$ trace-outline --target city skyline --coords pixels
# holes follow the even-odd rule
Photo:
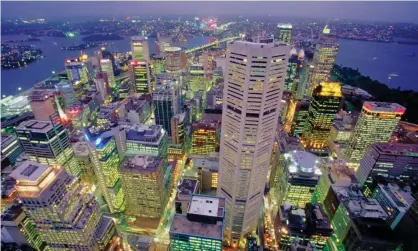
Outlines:
[[[129,16],[139,16],[143,18],[157,17],[190,15],[195,16],[225,16],[229,15],[254,17],[291,18],[301,17],[306,18],[319,18],[328,20],[335,19],[349,19],[361,21],[402,22],[411,22],[418,23],[418,18],[415,14],[415,11],[418,7],[418,2],[331,2],[327,1],[321,2],[312,1],[284,2],[262,2],[262,5],[254,2],[242,2],[236,1],[214,2],[195,1],[185,2],[162,1],[154,2],[97,2],[93,1],[79,2],[41,2],[33,1],[6,2],[2,1],[2,15],[3,19],[17,18],[43,18],[56,20],[74,17],[79,18],[88,19],[100,17],[110,17],[119,18]],[[239,2],[241,4],[239,9],[234,8],[235,4]],[[59,11],[66,8],[65,14]],[[37,10],[35,15],[33,9]]]

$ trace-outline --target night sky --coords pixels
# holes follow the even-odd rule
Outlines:
[[[156,16],[163,17],[169,15],[220,16],[234,15],[257,16],[270,15],[274,17],[290,18],[295,17],[318,18],[331,18],[352,19],[370,21],[382,21],[413,22],[418,23],[418,2],[202,2],[106,2],[102,1],[98,2],[25,2],[21,1],[15,2],[7,2],[1,1],[1,8],[2,19],[17,18],[36,18],[57,19],[74,18],[79,17],[84,19],[102,17],[114,17],[118,18],[130,15],[134,15],[142,17]]]

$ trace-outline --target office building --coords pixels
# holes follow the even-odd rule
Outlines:
[[[280,243],[279,245],[281,250],[292,250],[292,247],[299,246],[306,246],[315,247],[315,250],[324,250],[327,241],[333,232],[330,221],[323,210],[322,207],[319,203],[308,203],[305,209],[300,208],[289,203],[286,203],[281,206],[278,214],[275,220],[276,240]]]
[[[206,108],[213,106],[220,105],[222,104],[223,100],[223,94],[224,86],[225,85],[221,84],[211,88],[210,90],[206,92]]]
[[[118,169],[120,162],[120,158],[119,154],[123,154],[122,150],[118,149],[119,141],[124,141],[119,139],[124,136],[117,126],[111,128],[103,126],[104,127],[88,127],[84,129],[85,136],[88,143],[90,157],[92,161],[95,175],[97,179],[97,183],[106,202],[111,213],[122,212],[125,210],[126,203],[124,191],[121,185],[120,176]]]
[[[50,121],[28,120],[30,121],[25,121],[15,128],[16,134],[29,160],[33,161],[38,163],[64,167],[71,175],[80,176],[80,171],[76,160],[74,157],[74,153],[70,143],[68,132],[61,123],[54,123]]]
[[[313,91],[311,103],[308,110],[308,121],[306,130],[302,136],[302,142],[305,147],[316,148],[324,148],[328,145],[328,141],[332,124],[339,108],[342,95],[341,92],[341,86],[339,82],[322,82],[317,85]]]
[[[309,112],[308,112],[310,105],[310,101],[309,99],[305,99],[297,100],[292,99],[290,105],[289,103],[288,114],[294,114],[293,119],[288,121],[292,121],[290,127],[290,135],[295,136],[299,138],[301,138],[304,132],[306,131],[308,122]],[[294,109],[294,113],[292,110],[290,109]]]
[[[108,82],[110,88],[112,88],[116,85],[115,78],[113,71],[113,67],[112,62],[110,59],[102,59],[101,58],[100,63],[101,70],[107,74]]]
[[[204,73],[204,69],[202,64],[191,64],[190,67],[189,71],[190,73],[188,83],[189,81],[188,89],[193,93],[197,91],[202,91],[204,95],[205,95],[208,88],[208,82],[205,77]]]
[[[109,122],[115,122],[119,120],[120,119],[125,118],[126,114],[125,105],[121,102],[114,102],[106,105],[102,105],[97,115],[97,125],[101,126]]]
[[[170,137],[171,135],[171,125],[170,125],[172,117],[180,112],[180,91],[177,84],[173,82],[166,85],[161,85],[157,86],[155,91],[153,95],[153,102],[155,121],[156,125],[162,125],[167,132]]]
[[[190,160],[190,164],[189,162],[191,168],[186,170],[183,177],[186,177],[198,180],[198,190],[203,194],[208,194],[214,191],[216,191],[218,184],[219,157],[219,153],[210,153],[209,155],[193,156]]]
[[[160,55],[152,55],[151,58],[152,72],[155,74],[159,74],[165,72],[165,57]]]
[[[114,69],[115,71],[117,68],[115,58],[113,54],[104,47],[102,47],[100,51],[100,58],[97,59],[99,60],[106,59],[111,61],[111,62],[113,69],[112,73],[114,73]]]
[[[54,106],[55,100],[54,101],[54,96],[51,96],[49,92],[38,90],[33,90],[29,96],[29,100],[32,111],[36,120],[50,121],[52,116],[56,113]]]
[[[311,95],[316,85],[324,81],[329,80],[330,74],[336,59],[337,54],[339,49],[339,44],[335,37],[330,36],[330,29],[326,26],[323,31],[319,38],[315,49],[312,63],[311,67],[313,67],[310,76],[308,90],[307,95]]]
[[[67,76],[70,81],[78,81],[83,84],[88,82],[89,78],[89,76],[87,68],[85,63],[84,62],[80,62],[77,60],[67,60],[65,64],[65,65]]]
[[[291,91],[295,93],[300,92],[303,87],[300,84],[301,78],[301,74],[304,69],[304,57],[301,57],[301,55],[297,53],[295,48],[293,48],[290,53],[287,68],[287,73],[285,83],[285,90]]]
[[[16,187],[26,215],[34,222],[37,231],[42,240],[53,250],[99,250],[95,237],[98,226],[102,216],[100,212],[99,204],[91,193],[82,185],[78,182],[76,177],[69,175],[64,169],[28,161],[24,162],[11,173],[11,176],[19,182]]]
[[[217,195],[226,198],[226,208],[225,237],[234,247],[244,235],[256,229],[257,224],[269,167],[274,138],[280,111],[280,103],[284,86],[284,81],[286,73],[287,59],[290,48],[286,44],[276,43],[257,43],[242,41],[229,42],[227,48],[227,64],[225,74],[225,82],[223,102],[222,125],[222,132],[220,148],[220,163],[219,178]]]
[[[122,125],[126,135],[126,155],[130,156],[133,155],[149,155],[159,157],[163,160],[167,158],[167,132],[163,129],[161,125],[154,125],[132,124]]]
[[[283,42],[288,44],[292,44],[292,24],[283,23],[279,23],[277,26],[277,35],[276,39],[281,42]]]
[[[416,234],[418,230],[418,194],[414,193],[410,195],[412,195],[415,201],[410,205],[409,209],[406,213],[401,219],[397,226],[396,225],[395,231],[396,237],[402,241],[402,246],[403,250],[413,250],[417,248],[418,242],[418,238],[416,238]]]
[[[404,181],[409,181],[418,175],[418,145],[410,144],[388,143],[374,143],[369,146],[363,158],[360,162],[360,166],[357,170],[355,175],[360,185],[364,186],[366,195],[369,195],[374,189],[373,184],[373,180],[379,177]]]
[[[373,143],[384,142],[388,142],[401,117],[405,111],[404,107],[396,103],[374,102],[364,102],[363,105],[362,110],[349,140],[348,148],[344,152],[345,157],[351,166],[357,169],[360,161],[363,157],[368,146]]]
[[[351,134],[353,130],[352,120],[351,116],[347,115],[345,115],[342,120],[334,120],[334,122],[331,128],[330,133],[328,144],[328,146],[332,152],[334,156],[341,157],[343,157],[343,151],[348,147],[348,143],[351,136]]]
[[[1,221],[2,224],[1,229],[1,236],[2,248],[7,248],[8,244],[15,244],[20,248],[27,247],[31,247],[35,250],[48,250],[48,247],[42,239],[38,231],[34,222],[30,217],[23,209],[21,204],[15,204],[10,206],[3,212],[2,210]]]
[[[164,55],[165,51],[166,48],[170,47],[173,39],[172,36],[162,36],[158,31],[157,34],[157,38],[155,42],[156,43],[157,55]]]
[[[56,85],[56,89],[60,94],[63,100],[64,106],[66,108],[72,105],[76,102],[76,98],[74,90],[72,84],[69,82],[61,82],[57,84]]]
[[[133,89],[135,93],[152,93],[154,89],[151,79],[151,67],[148,61],[135,59],[136,60],[132,60],[129,66],[130,76],[131,81],[133,84]]]
[[[171,125],[171,140],[172,144],[184,144],[186,140],[186,127],[187,123],[186,118],[186,114],[184,111],[183,113],[177,114],[172,117],[170,127]]]
[[[332,186],[324,202],[324,206],[330,219],[334,233],[329,242],[330,247],[339,250],[359,250],[356,248],[361,248],[361,250],[394,250],[400,245],[393,239],[394,236],[386,222],[388,216],[384,210],[375,199],[369,199],[365,197],[357,185],[353,185],[349,187],[344,187]]]
[[[149,45],[148,42],[147,37],[141,36],[135,36],[131,37],[131,47],[132,59],[135,60],[135,59],[140,60],[150,61]]]
[[[170,250],[174,251],[195,250],[203,250],[222,251],[222,244],[224,228],[225,206],[225,198],[197,195],[193,195],[187,211],[187,215],[183,214],[175,214],[169,231],[170,239]]]
[[[280,171],[279,175],[278,196],[279,205],[285,202],[289,202],[302,208],[305,208],[306,203],[311,202],[322,172],[319,168],[319,159],[314,154],[307,152],[294,150],[285,154],[284,159],[284,166]]]
[[[135,155],[125,157],[119,168],[122,186],[125,192],[126,200],[126,209],[125,214],[133,216],[158,219],[162,216],[170,195],[171,178],[170,169],[166,162],[159,158],[145,155]]]
[[[2,169],[6,167],[6,166],[13,165],[15,164],[18,157],[22,154],[24,150],[15,134],[11,134],[5,133],[1,133],[1,165]]]
[[[177,191],[175,199],[175,207],[176,213],[180,214],[187,213],[193,194],[199,194],[198,184],[198,180],[195,179],[183,178],[181,182],[177,185]]]
[[[220,134],[220,124],[215,121],[200,121],[192,123],[191,144],[191,153],[194,154],[207,155],[212,152],[219,152]]]
[[[388,185],[378,184],[375,190],[373,191],[372,198],[376,199],[382,207],[388,216],[386,220],[391,229],[395,229],[398,224],[405,215],[415,200],[412,196],[411,193],[398,187],[396,184],[389,184]]]
[[[139,124],[145,124],[150,118],[152,113],[151,108],[151,101],[152,97],[151,95],[147,95],[146,99],[143,94],[142,96],[138,97],[133,96],[129,97],[127,102],[125,105],[126,114],[126,118],[132,123]]]
[[[179,47],[169,47],[165,48],[165,53],[166,57],[165,62],[165,68],[167,72],[172,73],[178,73],[181,71],[182,67],[181,52],[181,48]]]
[[[72,146],[76,160],[80,169],[80,182],[92,188],[95,186],[97,181],[96,176],[94,172],[93,161],[91,157],[90,150],[87,142],[77,142],[72,145]]]
[[[75,130],[80,130],[84,125],[85,127],[88,123],[88,116],[90,113],[90,109],[88,105],[82,104],[75,104],[71,106],[66,108],[65,113],[66,114],[68,119],[71,120],[72,125]]]
[[[107,85],[104,79],[96,78],[95,82],[95,86],[98,93],[99,93],[100,99],[100,103],[102,103],[106,101],[107,100],[110,93],[110,91],[108,87],[107,89]],[[107,74],[106,75],[107,77]]]

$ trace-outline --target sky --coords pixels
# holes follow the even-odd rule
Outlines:
[[[319,18],[329,18],[350,19],[370,21],[411,22],[418,23],[418,2],[319,2],[315,1],[305,2],[239,2],[235,1],[229,2],[224,1],[222,2],[213,1],[209,2],[199,1],[192,2],[188,1],[183,2],[173,1],[165,2],[161,1],[145,2],[141,1],[129,2],[91,1],[53,2],[31,1],[19,1],[9,2],[1,1],[1,9],[2,19],[17,18],[17,17],[26,18],[62,19],[80,17],[86,18],[109,17],[116,17],[116,18],[133,15],[142,17],[155,16],[162,17],[169,15],[218,16],[234,15],[255,16],[268,16],[289,18],[294,17]]]

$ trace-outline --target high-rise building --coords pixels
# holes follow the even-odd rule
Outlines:
[[[80,169],[80,179],[81,183],[86,185],[92,188],[95,186],[97,181],[95,173],[94,174],[93,159],[92,161],[90,150],[87,142],[77,142],[72,145],[72,146],[78,165]]]
[[[169,231],[170,237],[170,250],[174,251],[195,250],[201,250],[222,251],[222,244],[224,227],[225,207],[225,200],[224,198],[199,195],[193,195],[188,208],[187,215],[183,214],[175,214]]]
[[[165,65],[167,72],[172,73],[179,73],[181,70],[182,69],[181,64],[182,64],[181,59],[181,48],[179,47],[169,47],[165,49],[166,58]]]
[[[386,221],[391,228],[391,229],[395,229],[399,222],[405,215],[408,210],[415,200],[412,196],[410,192],[405,191],[397,186],[396,184],[389,184],[387,185],[379,184],[373,192],[372,198],[376,199],[388,215]]]
[[[186,118],[186,114],[184,111],[183,113],[177,114],[172,117],[171,122],[171,139],[172,144],[184,144],[186,140],[186,122],[187,124]]]
[[[298,246],[315,248],[315,250],[323,250],[326,245],[327,241],[333,232],[330,221],[323,210],[321,205],[318,203],[308,203],[305,209],[295,206],[290,203],[286,203],[281,206],[275,221],[276,237],[277,242],[279,242],[280,250],[299,250],[293,248]]]
[[[257,43],[241,41],[227,43],[227,64],[225,74],[225,83],[223,99],[222,130],[220,149],[220,163],[219,178],[217,195],[226,198],[225,235],[230,244],[237,245],[239,240],[247,233],[256,230],[259,214],[267,178],[274,138],[280,111],[280,103],[284,86],[289,48],[286,44],[274,43]]]
[[[46,164],[53,166],[63,166],[71,175],[80,176],[80,171],[76,160],[74,157],[74,153],[70,143],[68,132],[61,123],[54,123],[50,121],[28,120],[30,121],[25,121],[15,128],[16,134],[29,160],[39,163]]]
[[[149,48],[147,37],[141,36],[135,36],[131,37],[131,45],[132,59],[135,60],[135,59],[140,60],[150,61],[150,57]]]
[[[151,104],[150,99],[151,101],[152,97],[149,93],[148,95],[143,95],[139,97],[132,96],[128,98],[128,100],[126,104],[125,105],[126,112],[126,116],[129,121],[129,122],[137,124],[145,124],[150,118],[152,113],[151,108]]]
[[[110,93],[108,88],[105,86],[107,85],[105,81],[106,80],[100,79],[96,79],[95,81],[95,85],[96,89],[100,96],[100,100],[102,104],[107,98],[109,94]]]
[[[115,82],[115,77],[114,77],[112,61],[109,59],[103,59],[101,60],[100,61],[100,66],[102,71],[107,73],[109,87],[114,87],[116,83]]]
[[[157,55],[164,55],[165,53],[165,49],[171,46],[172,40],[173,40],[172,36],[161,36],[159,32],[157,32],[157,37],[156,41],[157,49]]]
[[[64,106],[66,108],[72,105],[76,102],[76,98],[74,90],[72,84],[68,82],[61,82],[57,84],[56,85],[56,89],[60,94],[63,100]]]
[[[70,81],[79,81],[82,83],[87,83],[89,79],[88,71],[86,66],[85,63],[81,62],[72,60],[67,60],[65,64],[65,65],[67,76]]]
[[[24,162],[11,173],[11,176],[18,181],[17,190],[25,212],[34,223],[37,231],[42,240],[53,250],[99,250],[98,243],[96,239],[97,232],[100,230],[100,224],[102,217],[99,204],[85,186],[81,185],[76,177],[69,175],[64,169],[28,161]]]
[[[130,78],[133,84],[133,89],[135,93],[152,93],[154,89],[154,88],[151,81],[151,67],[148,61],[135,59],[135,60],[131,61],[130,66]]]
[[[208,88],[207,84],[208,84],[206,79],[204,75],[204,69],[202,64],[193,64],[190,66],[189,85],[190,86],[188,86],[192,93],[196,92],[197,91],[202,91],[205,97],[206,92]]]
[[[414,144],[384,143],[374,143],[369,146],[362,160],[360,161],[360,165],[355,175],[360,185],[364,186],[366,195],[369,195],[374,189],[373,184],[373,180],[378,177],[382,177],[400,180],[403,181],[407,181],[411,180],[418,175],[418,145]]]
[[[352,120],[350,116],[345,115],[342,120],[338,120],[334,122],[331,128],[330,133],[328,144],[328,145],[334,156],[341,157],[342,157],[342,152],[347,148],[350,137],[353,129]]]
[[[322,172],[319,167],[319,159],[312,153],[301,151],[292,151],[285,154],[284,159],[284,165],[279,174],[278,195],[278,201],[280,205],[284,202],[289,202],[302,208],[305,208],[306,203],[311,202]]]
[[[165,57],[160,55],[152,55],[151,58],[152,72],[155,74],[157,74],[165,72]]]
[[[387,215],[376,199],[369,199],[364,196],[359,186],[355,184],[349,187],[332,186],[323,204],[330,220],[334,233],[329,240],[329,246],[337,250],[358,250],[359,247],[362,250],[394,250],[400,245],[394,240],[394,236],[386,222]]]
[[[311,95],[316,85],[320,83],[329,79],[333,66],[335,62],[339,47],[338,42],[334,36],[333,38],[330,34],[330,29],[326,26],[323,31],[319,38],[315,48],[313,60],[312,65],[313,68],[310,77],[307,95]]]
[[[19,141],[17,137],[13,134],[1,133],[1,167],[3,168],[10,165],[14,165],[16,162],[18,157],[22,154],[24,150]]]
[[[191,153],[194,154],[207,155],[211,153],[211,152],[215,152],[219,151],[219,147],[220,137],[219,133],[220,125],[217,121],[201,121],[192,123],[191,144]]]
[[[159,157],[164,160],[167,158],[167,132],[163,129],[161,125],[151,125],[149,126],[141,124],[129,124],[123,125],[126,135],[126,155],[151,155],[157,157]]]
[[[302,141],[305,147],[316,148],[323,148],[327,146],[331,128],[335,117],[338,112],[342,95],[341,92],[341,86],[339,82],[322,82],[317,85],[313,91],[311,103],[308,110],[309,116],[306,130],[302,136]]]
[[[296,93],[302,91],[298,89],[303,89],[303,87],[301,83],[300,85],[301,79],[301,74],[304,69],[304,63],[305,65],[304,57],[301,57],[301,55],[297,53],[295,48],[293,48],[290,53],[289,58],[287,69],[287,73],[285,83],[285,90],[292,91],[296,94]]]
[[[171,171],[167,162],[158,157],[154,157],[147,155],[136,155],[132,156],[127,156],[120,166],[119,171],[121,178],[121,183],[126,195],[126,209],[125,213],[128,215],[147,218],[159,219],[163,214],[170,196],[171,175]]]
[[[171,136],[171,121],[172,117],[180,112],[180,91],[177,84],[174,81],[166,85],[158,85],[153,95],[153,102],[155,121],[156,125],[162,125],[165,130],[167,131],[169,136]]]
[[[124,191],[120,183],[120,176],[118,169],[120,162],[120,158],[119,154],[123,154],[118,150],[119,140],[123,134],[116,125],[116,127],[108,128],[103,126],[99,128],[95,127],[88,127],[84,129],[86,139],[89,141],[88,145],[93,165],[95,175],[96,175],[98,185],[107,204],[111,213],[120,212],[124,212],[126,203]]]
[[[1,225],[2,248],[6,248],[8,243],[14,244],[21,248],[25,246],[29,246],[36,250],[48,250],[49,248],[41,238],[34,222],[30,217],[23,209],[21,204],[13,204],[8,207],[3,213],[2,211],[1,219],[2,227]]]
[[[277,26],[277,35],[276,39],[280,41],[285,43],[290,44],[292,43],[292,24],[284,23],[279,23]]]
[[[292,98],[289,105],[287,118],[289,118],[290,128],[290,135],[295,136],[299,138],[301,138],[307,127],[309,114],[308,112],[310,104],[310,100],[309,99],[305,99],[297,100]],[[287,128],[288,123],[286,119],[285,127],[286,130]],[[290,118],[293,113],[293,119]]]
[[[395,103],[373,102],[364,102],[361,113],[358,119],[350,138],[348,146],[344,153],[345,157],[351,166],[357,169],[360,161],[362,159],[367,148],[370,144],[380,142],[388,142],[393,132],[405,110],[403,106]]]
[[[56,112],[54,107],[53,102],[55,102],[53,96],[50,95],[49,92],[43,91],[33,90],[35,91],[32,91],[29,97],[29,101],[31,106],[32,111],[36,120],[50,121],[52,115],[53,116]]]

